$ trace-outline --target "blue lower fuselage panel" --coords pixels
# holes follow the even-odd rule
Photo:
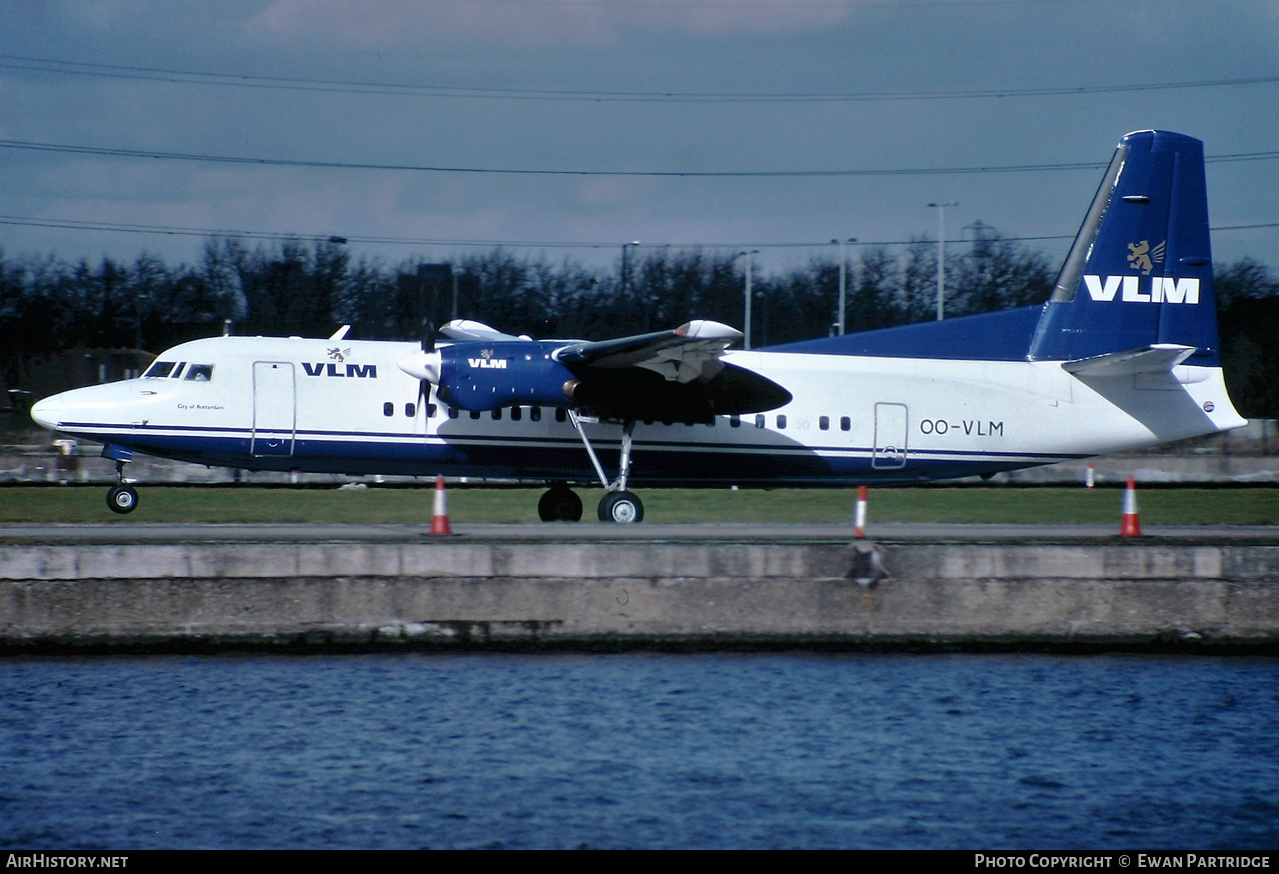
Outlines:
[[[126,435],[84,434],[92,439],[166,458],[207,465],[247,469],[360,475],[459,476],[534,481],[597,482],[597,478],[581,441],[574,437],[528,439],[475,434],[452,438],[310,433],[247,436],[244,432],[220,434],[147,433],[135,431]],[[816,449],[799,443],[750,444],[713,441],[637,441],[633,446],[630,482],[636,485],[853,485],[869,482],[913,482],[981,475],[1084,457],[1077,455],[986,453],[933,451],[886,458],[867,447],[840,446]],[[620,440],[592,441],[608,477],[617,474]]]

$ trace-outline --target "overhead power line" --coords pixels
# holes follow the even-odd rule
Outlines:
[[[230,87],[337,93],[377,94],[413,97],[608,102],[782,103],[1000,99],[1232,87],[1278,83],[1279,75],[1132,84],[1111,84],[1030,88],[888,92],[745,92],[613,91],[578,89],[536,89],[406,84],[374,81],[313,79],[216,73],[138,66],[90,63],[0,54],[0,68],[66,75]]]
[[[745,177],[809,177],[931,175],[1097,169],[1106,167],[1104,162],[938,168],[847,170],[752,171],[672,171],[497,168],[330,161],[219,155],[139,150],[8,140],[0,140],[0,148],[112,157],[171,160],[268,166],[308,167],[312,168],[515,175],[732,178]],[[1279,158],[1278,151],[1267,154]]]
[[[0,215],[0,225],[124,233],[279,241],[316,239],[336,242],[378,245],[599,249],[617,249],[621,244],[617,242],[446,239],[442,238],[415,238],[319,233],[300,233],[244,230],[222,230],[156,225]],[[645,248],[661,248],[666,245],[690,248],[725,249],[745,247],[783,249],[814,248],[822,249],[830,245],[828,240],[812,242],[778,243],[721,243],[651,244]],[[1000,237],[1002,242],[1047,242],[1073,239],[1073,235],[1048,235],[1044,236]],[[1237,230],[1278,228],[1279,222],[1219,226],[1209,229],[1214,233]],[[861,248],[883,246],[909,245],[919,240],[890,240],[882,241],[860,240],[849,244]],[[946,240],[947,243],[962,243],[966,240]]]
[[[597,177],[750,178],[844,177],[974,174],[1090,170],[1106,167],[1105,162],[993,165],[968,167],[760,171],[676,171],[497,168],[328,161],[219,155],[125,149],[11,140],[0,140],[0,148],[125,158],[308,168],[483,174]],[[1205,157],[1207,163],[1279,159],[1279,150]]]

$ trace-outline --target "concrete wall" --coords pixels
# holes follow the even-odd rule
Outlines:
[[[935,649],[1170,649],[1279,653],[1279,546],[1184,544],[1118,541],[1099,544],[882,543],[877,545],[618,542],[475,543],[460,539],[419,543],[236,543],[125,545],[10,545],[0,547],[0,652],[257,647],[294,649],[431,648],[698,648],[807,647]]]

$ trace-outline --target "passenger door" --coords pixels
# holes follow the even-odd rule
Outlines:
[[[253,379],[253,420],[251,453],[256,456],[289,456],[293,453],[296,419],[296,398],[294,369],[291,362],[254,362]]]
[[[905,467],[907,457],[908,411],[906,405],[897,403],[875,403],[875,414],[874,446],[871,466],[876,469],[892,469]]]

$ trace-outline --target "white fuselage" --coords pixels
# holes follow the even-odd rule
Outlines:
[[[1244,424],[1229,401],[1219,368],[1179,366],[1165,373],[1080,379],[1055,362],[949,360],[755,351],[726,353],[723,360],[763,375],[792,392],[792,402],[766,413],[716,417],[711,425],[639,421],[634,428],[633,483],[840,485],[876,481],[914,481],[988,473],[1090,456],[1225,430]],[[46,427],[118,448],[207,464],[244,468],[365,474],[460,475],[546,481],[590,481],[596,478],[581,439],[563,408],[525,406],[480,413],[452,411],[396,365],[418,347],[412,343],[225,337],[182,343],[159,358],[176,365],[172,376],[147,377],[67,392],[37,403],[32,415]],[[616,463],[622,428],[617,422],[586,422],[584,431],[606,466]]]

